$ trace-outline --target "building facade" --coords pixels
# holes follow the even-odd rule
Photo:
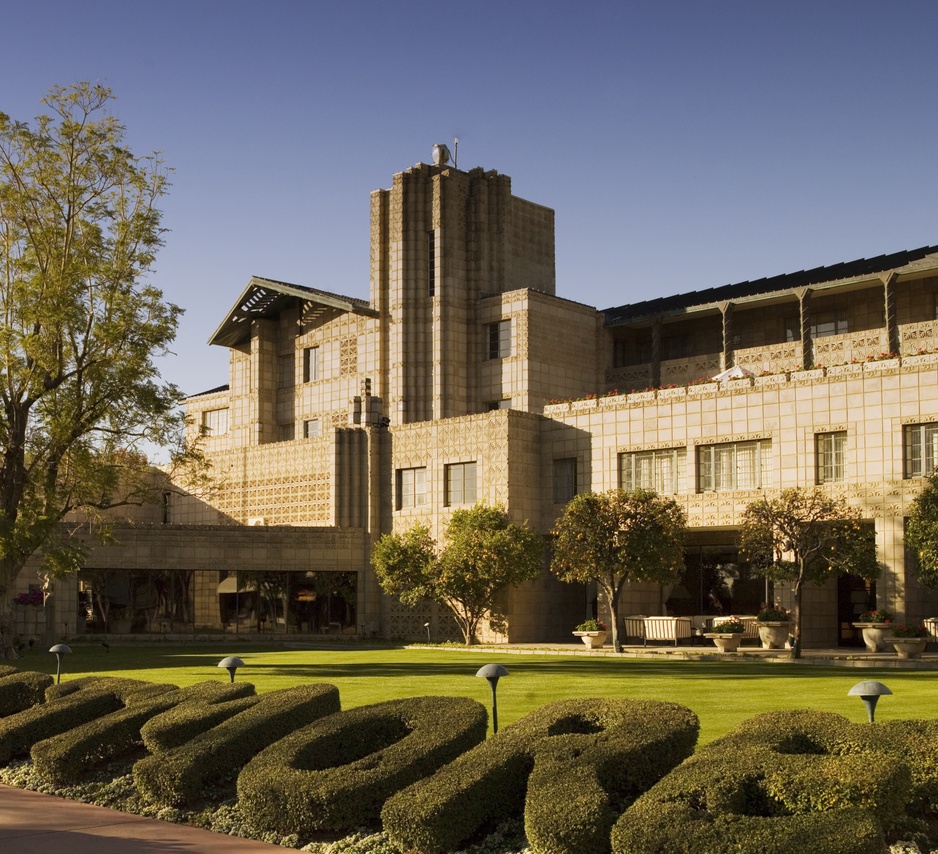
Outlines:
[[[938,246],[602,310],[556,295],[553,211],[512,195],[510,178],[492,171],[455,169],[440,146],[434,162],[407,169],[371,197],[371,283],[368,301],[264,278],[251,278],[208,342],[230,352],[228,385],[189,398],[187,411],[213,469],[214,487],[199,495],[181,485],[113,545],[94,547],[86,577],[126,580],[122,593],[140,630],[304,631],[435,640],[458,636],[451,619],[434,608],[411,610],[381,594],[368,559],[378,536],[424,522],[439,539],[453,510],[482,501],[502,504],[513,521],[527,521],[544,536],[576,492],[645,487],[676,498],[688,514],[689,531],[683,576],[673,586],[631,585],[619,613],[753,613],[762,601],[786,600],[785,587],[768,588],[739,560],[736,531],[748,502],[790,486],[818,487],[848,498],[875,529],[883,575],[874,586],[842,577],[805,593],[805,644],[819,646],[855,643],[851,621],[866,607],[886,607],[908,620],[938,613],[936,596],[917,585],[902,534],[907,510],[938,461]],[[557,582],[546,569],[541,579],[509,591],[500,606],[512,641],[568,640],[570,629],[596,607],[594,591]]]

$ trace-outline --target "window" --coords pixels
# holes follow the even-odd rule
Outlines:
[[[935,472],[938,462],[938,422],[929,424],[911,425],[904,427],[904,440],[905,478],[930,475]]]
[[[563,458],[553,460],[553,480],[554,504],[564,504],[570,501],[577,493],[577,458]]]
[[[816,442],[816,482],[820,484],[846,481],[846,457],[847,435],[844,431],[831,433],[817,434],[815,438]]]
[[[811,317],[810,334],[812,339],[845,334],[849,331],[846,315],[843,310],[831,310],[814,313]],[[792,342],[801,340],[800,321],[798,317],[792,316],[785,319],[786,341]]]
[[[318,438],[320,434],[320,421],[317,419],[303,421],[303,437],[307,439]]]
[[[202,413],[201,426],[201,434],[208,436],[217,436],[226,434],[228,431],[228,408],[219,408],[221,409],[207,410]]]
[[[662,357],[666,360],[680,359],[687,358],[689,350],[687,337],[682,335],[680,336],[672,336],[664,339],[662,343]]]
[[[419,468],[403,469],[397,470],[397,509],[427,505],[428,499],[428,493],[425,467]]]
[[[490,324],[486,326],[487,344],[487,359],[492,360],[508,357],[511,353],[511,319]]]
[[[661,494],[676,494],[686,490],[686,447],[625,453],[619,454],[619,487],[625,490],[650,489]]]
[[[303,382],[310,382],[319,380],[320,376],[320,370],[319,347],[312,347],[304,348],[303,355],[304,360],[303,367]]]
[[[448,506],[464,504],[475,504],[477,494],[477,471],[476,462],[466,462],[445,466],[445,493],[444,504]]]
[[[435,296],[436,276],[436,268],[435,231],[431,230],[427,233],[428,241],[428,296],[432,297]]]
[[[769,486],[771,441],[766,439],[747,442],[722,444],[698,447],[698,492],[757,489]]]
[[[508,398],[494,401],[491,401],[486,404],[486,411],[495,411],[503,409],[511,409],[511,399]]]

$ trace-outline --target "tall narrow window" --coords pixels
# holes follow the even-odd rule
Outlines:
[[[575,457],[557,459],[553,460],[553,484],[554,504],[564,504],[573,499],[577,493],[577,461]]]
[[[320,376],[320,369],[319,346],[304,348],[303,355],[304,360],[303,365],[303,382],[310,382],[319,380]]]
[[[905,478],[932,475],[938,467],[938,423],[909,425],[904,428],[904,442]]]
[[[841,482],[846,480],[846,458],[847,436],[845,431],[831,433],[817,434],[815,438],[816,444],[816,463],[817,467],[816,480],[818,484]]]
[[[445,466],[445,492],[444,505],[449,506],[475,503],[477,494],[477,468],[475,462],[466,462]]]
[[[662,494],[675,494],[685,491],[686,475],[686,448],[680,447],[647,451],[625,453],[619,454],[619,487],[624,490],[649,489]]]
[[[436,286],[436,237],[434,229],[427,232],[428,270],[427,269],[428,282],[428,296],[432,297],[435,296]]]
[[[746,442],[721,444],[698,447],[698,492],[757,489],[770,486],[771,440],[757,440]]]
[[[221,409],[207,410],[202,413],[201,426],[201,434],[207,436],[217,436],[226,434],[228,431],[228,408],[219,408]]]
[[[511,323],[510,318],[486,325],[486,347],[487,359],[492,360],[508,357],[511,353]]]
[[[425,466],[420,468],[402,469],[397,470],[397,498],[396,505],[397,509],[427,505],[428,497],[426,471]]]

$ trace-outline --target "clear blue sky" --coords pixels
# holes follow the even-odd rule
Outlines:
[[[163,222],[170,230],[152,278],[169,299],[186,309],[173,356],[161,364],[166,377],[191,394],[227,382],[227,352],[205,343],[253,273],[365,299],[369,297],[369,192],[390,185],[392,174],[431,158],[431,145],[459,138],[459,167],[481,166],[512,176],[514,194],[556,209],[557,293],[599,308],[938,243],[938,54],[938,6],[935,2],[654,0],[650,2],[354,2],[206,0],[0,2],[3,39],[0,109],[18,119],[31,119],[50,86],[88,80],[109,85],[118,97],[112,110],[125,124],[135,153],[159,149],[175,171]]]

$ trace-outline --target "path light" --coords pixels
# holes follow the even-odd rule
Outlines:
[[[238,668],[245,665],[244,664],[243,660],[238,657],[232,656],[223,659],[216,665],[220,668],[227,669],[230,675],[230,680],[232,684],[235,678],[235,674]]]
[[[874,723],[874,714],[876,705],[880,696],[887,695],[892,695],[892,691],[882,683],[874,680],[868,680],[856,684],[848,691],[848,696],[859,696],[864,703],[867,709],[869,723]]]
[[[497,733],[498,729],[496,689],[499,678],[508,675],[509,671],[503,666],[499,664],[489,664],[480,668],[476,674],[477,677],[488,679],[492,692],[492,707],[493,733]]]
[[[49,652],[54,653],[57,658],[57,663],[56,684],[60,683],[61,674],[62,656],[64,654],[71,653],[72,651],[68,645],[59,643],[53,646],[49,649]]]
[[[430,628],[430,622],[426,622],[424,625],[427,631],[427,635],[428,643],[429,645],[431,643]]]

